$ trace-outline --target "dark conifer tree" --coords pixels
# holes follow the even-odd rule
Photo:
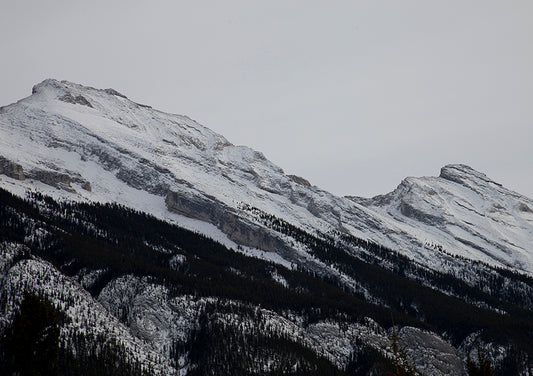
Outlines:
[[[49,303],[44,301],[35,295],[26,293],[20,307],[20,311],[16,313],[11,325],[6,330],[1,341],[5,359],[5,366],[9,374],[13,373],[22,376],[39,376],[57,375],[56,362],[59,351],[59,338],[58,315],[53,306]]]
[[[468,353],[466,363],[468,374],[470,376],[494,376],[494,370],[490,360],[478,346],[477,353],[478,361],[476,362],[470,358],[470,356]]]

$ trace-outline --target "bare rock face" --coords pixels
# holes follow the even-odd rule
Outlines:
[[[20,180],[25,180],[25,177],[24,172],[22,166],[9,160],[5,158],[0,156],[0,174],[2,174],[15,179]]]
[[[462,185],[471,186],[473,182],[477,185],[481,185],[490,184],[495,185],[501,187],[501,184],[495,182],[488,178],[485,174],[481,173],[466,165],[460,164],[454,165],[447,165],[441,168],[439,178],[451,181]]]
[[[70,93],[66,93],[66,94],[60,97],[59,100],[60,100],[67,103],[84,105],[93,108],[92,104],[84,97],[81,95],[79,95],[75,97]]]
[[[432,226],[442,226],[444,223],[444,219],[438,216],[429,214],[421,210],[420,210],[407,200],[402,199],[400,202],[399,208],[402,215]]]
[[[127,97],[123,94],[114,89],[110,88],[106,89],[103,91],[109,94],[121,97],[127,99]]]
[[[71,185],[72,180],[70,176],[64,173],[54,171],[44,170],[32,170],[30,176],[30,177],[34,179],[42,182],[45,184],[61,189],[71,192],[75,192]]]
[[[299,176],[293,175],[288,175],[288,176],[290,179],[292,181],[303,186],[307,187],[311,187],[311,185],[309,181]]]
[[[217,200],[206,196],[192,196],[180,194],[176,192],[168,191],[166,198],[166,203],[168,211],[173,211],[191,218],[197,219],[211,223],[215,225],[233,241],[238,244],[256,248],[271,252],[286,248],[285,244],[267,230],[263,228],[248,222],[244,219],[235,214],[233,210]]]
[[[27,176],[33,179],[56,188],[64,190],[73,193],[77,191],[72,187],[71,183],[77,183],[81,185],[81,188],[87,191],[91,191],[91,186],[90,182],[86,180],[80,175],[74,172],[68,171],[44,170],[39,169],[35,169],[28,172]]]

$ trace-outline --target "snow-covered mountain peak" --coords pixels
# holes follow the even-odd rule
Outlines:
[[[32,90],[32,94],[41,95],[44,93],[60,93],[64,94],[66,87],[65,88],[66,81],[62,82],[58,80],[49,78],[44,80],[41,82],[33,86]]]
[[[134,102],[113,89],[97,89],[65,81],[48,79],[34,86],[32,95],[2,109],[0,113],[0,155],[9,165],[8,174],[19,179],[32,178],[48,185],[101,201],[117,201],[128,206],[138,207],[138,193],[131,191],[129,199],[124,192],[133,189],[164,197],[171,191],[192,196],[206,196],[231,206],[238,202],[245,202],[258,206],[271,206],[265,195],[275,192],[288,191],[293,181],[280,168],[267,160],[263,154],[244,146],[235,146],[222,136],[186,116],[165,113]],[[75,185],[92,187],[88,193]],[[143,210],[152,211],[147,206]]]
[[[129,99],[123,94],[114,89],[98,89],[66,81],[61,81],[54,79],[47,79],[33,87],[32,95],[8,107],[22,105],[33,109],[45,106],[48,113],[52,111],[66,115],[75,117],[74,113],[82,113],[89,116],[105,118],[139,133],[145,132],[149,133],[156,128],[160,131],[164,128],[176,128],[191,129],[199,136],[203,136],[203,141],[209,138],[224,139],[224,143],[228,143],[222,136],[218,135],[186,116],[163,113],[153,109],[149,106],[137,103]],[[82,124],[86,125],[88,118],[72,120],[84,120]]]
[[[405,178],[393,192],[370,199],[360,199],[367,206],[382,206],[388,204],[395,199],[409,200],[414,196],[426,196],[424,201],[428,201],[430,197],[437,196],[446,192],[452,197],[470,200],[474,200],[475,197],[480,200],[479,204],[482,205],[482,201],[493,203],[503,203],[507,200],[511,199],[522,201],[530,201],[529,199],[506,188],[501,184],[491,179],[483,173],[463,164],[451,164],[441,168],[439,176],[411,177]]]
[[[80,130],[106,140],[122,144],[132,142],[137,146],[147,147],[153,152],[163,153],[163,149],[182,147],[211,156],[225,147],[231,145],[224,137],[215,133],[186,116],[167,114],[130,100],[124,95],[113,89],[97,89],[66,81],[60,81],[53,79],[47,79],[33,87],[32,95],[2,109],[7,118],[18,119],[19,123],[25,123],[25,128],[40,128],[48,131],[46,137],[61,138],[57,133],[62,129],[66,132]],[[26,123],[27,118],[33,118],[31,127]]]
[[[125,95],[111,88],[105,89],[99,89],[79,84],[65,80],[60,80],[49,78],[33,86],[32,90],[32,94],[41,94],[46,93],[51,94],[62,95],[68,93],[75,94],[77,95],[92,92],[99,92],[99,93],[121,97],[125,99],[129,99]]]
[[[102,106],[102,101],[112,101],[115,107],[118,103],[115,99],[119,97],[128,102],[135,103],[128,100],[126,96],[113,89],[98,89],[85,86],[64,80],[60,81],[55,79],[46,79],[32,87],[32,96],[25,99],[31,101],[42,101],[59,100],[67,103],[84,105],[92,108],[94,106],[88,101],[87,96],[89,96]]]
[[[368,199],[356,200],[368,208],[393,218],[408,232],[412,233],[424,242],[463,256],[478,258],[487,262],[510,266],[531,272],[533,268],[533,257],[530,246],[533,235],[533,200],[507,189],[484,174],[464,165],[448,165],[443,167],[439,177],[406,178],[392,193]]]

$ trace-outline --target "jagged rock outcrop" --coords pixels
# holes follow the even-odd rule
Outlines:
[[[109,94],[121,97],[125,99],[128,99],[125,95],[121,93],[114,89],[110,88],[106,89],[103,91]]]
[[[20,180],[25,180],[25,176],[24,171],[22,166],[1,156],[0,157],[0,174],[2,174],[15,179]]]
[[[43,182],[45,184],[72,192],[75,192],[71,185],[72,180],[70,176],[64,173],[54,171],[46,170],[34,170],[30,172],[29,176],[33,179]]]
[[[76,191],[72,186],[73,183],[79,184],[81,188],[89,192],[92,190],[90,182],[85,179],[77,173],[73,172],[64,172],[48,169],[33,169],[26,174],[28,178],[39,181],[45,184],[74,194]]]
[[[305,187],[311,187],[311,183],[307,180],[306,179],[299,176],[293,175],[288,175],[288,176],[292,181]]]
[[[84,97],[82,95],[78,95],[75,97],[70,93],[66,93],[66,94],[58,98],[62,101],[67,103],[84,105],[92,108],[93,107],[89,101]]]

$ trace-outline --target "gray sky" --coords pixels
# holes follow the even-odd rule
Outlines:
[[[259,150],[288,173],[300,175],[321,187],[339,195],[373,196],[393,190],[405,176],[438,175],[441,166],[450,163],[465,163],[514,190],[533,198],[533,2],[529,0],[365,1],[251,1],[118,1],[4,0],[0,14],[0,105],[11,103],[30,94],[32,86],[46,78],[64,79],[100,88],[113,87],[131,99],[168,112],[187,115],[223,135],[235,144],[243,144]]]

